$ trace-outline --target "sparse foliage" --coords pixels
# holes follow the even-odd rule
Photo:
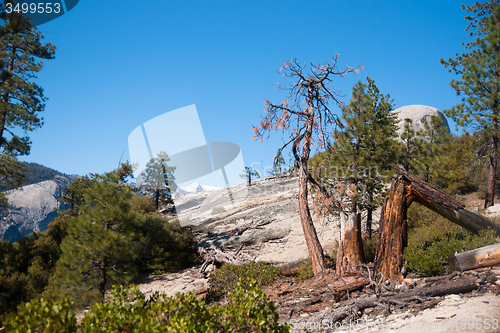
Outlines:
[[[245,169],[243,171],[244,173],[240,175],[240,179],[241,178],[247,179],[248,185],[248,186],[252,186],[251,185],[252,176],[255,177],[259,178],[260,176],[258,172],[258,171],[251,167],[245,167]]]
[[[321,148],[325,146],[328,141],[328,133],[331,125],[338,121],[330,106],[340,106],[339,93],[332,87],[332,82],[335,77],[341,77],[352,72],[358,72],[361,67],[338,69],[337,62],[337,57],[333,57],[331,63],[319,64],[300,64],[297,59],[287,62],[281,67],[280,71],[284,77],[293,82],[287,87],[282,89],[288,91],[288,98],[278,105],[267,100],[263,103],[266,107],[263,119],[257,127],[251,127],[255,135],[253,139],[264,141],[271,131],[280,131],[290,133],[289,139],[278,150],[277,157],[282,154],[283,149],[291,146],[292,152],[299,169],[299,209],[302,226],[312,263],[315,275],[320,275],[324,272],[325,264],[323,251],[315,230],[308,205],[308,182],[311,178],[308,165],[310,154],[314,144]]]
[[[164,204],[169,204],[173,203],[172,198],[172,193],[176,191],[177,187],[175,181],[174,172],[177,167],[168,166],[169,158],[165,152],[160,152],[156,158],[150,160],[146,166],[146,170],[140,175],[140,187],[153,194],[155,199],[155,206],[158,211],[160,202]]]

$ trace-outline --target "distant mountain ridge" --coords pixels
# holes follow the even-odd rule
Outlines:
[[[56,179],[57,176],[64,176],[69,178],[73,180],[79,176],[75,175],[67,175],[54,169],[47,167],[37,163],[31,162],[26,162],[24,163],[28,170],[28,173],[26,174],[26,178],[21,184],[18,188],[24,186],[34,184],[45,181],[52,180]],[[14,189],[16,187],[7,188],[9,187],[2,186],[0,189],[1,192]]]
[[[47,229],[48,225],[58,214],[57,209],[66,209],[68,205],[60,204],[58,200],[64,192],[66,187],[78,176],[72,175],[66,175],[56,170],[41,165],[36,163],[25,163],[29,171],[23,185],[17,188],[8,190],[3,189],[6,195],[10,207],[8,209],[0,210],[0,239],[7,240],[14,242],[18,239],[35,231],[43,231]]]

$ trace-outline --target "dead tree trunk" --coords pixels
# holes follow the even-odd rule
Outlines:
[[[354,265],[366,262],[365,261],[363,245],[361,235],[361,214],[352,211],[346,219],[345,213],[341,213],[341,228],[339,242],[339,247],[337,252],[336,265],[336,271],[337,275],[342,276],[351,271],[356,269]]]
[[[453,254],[449,257],[448,262],[454,266],[454,270],[463,271],[484,267],[488,267],[500,264],[500,243],[483,247],[468,251]]]
[[[408,195],[414,198],[415,201],[419,203],[449,220],[476,234],[481,230],[485,230],[489,228],[495,231],[498,236],[500,236],[500,225],[494,223],[482,215],[475,213],[467,209],[463,203],[442,192],[410,173],[402,169],[396,168],[399,174],[403,176],[404,183],[407,189]]]
[[[379,228],[379,238],[377,245],[374,270],[376,274],[381,273],[386,279],[394,279],[399,278],[403,267],[403,259],[402,257],[403,251],[407,244],[407,210],[412,201],[409,197],[406,188],[401,177],[393,181],[386,197],[382,212]]]
[[[375,263],[375,272],[383,274],[386,278],[395,279],[399,277],[403,263],[402,254],[407,241],[407,209],[413,201],[417,202],[455,223],[474,233],[490,228],[500,237],[500,226],[494,223],[485,217],[468,210],[463,203],[442,192],[405,170],[394,167],[401,176],[394,180],[387,194],[381,216]]]

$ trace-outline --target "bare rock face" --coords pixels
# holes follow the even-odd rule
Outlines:
[[[55,180],[49,180],[34,184],[24,186],[20,188],[5,192],[11,208],[0,212],[0,239],[14,241],[22,237],[35,231],[44,231],[48,228],[48,224],[58,215],[56,208],[67,209],[66,205],[60,206],[58,199],[63,194],[65,187],[71,183],[71,178],[63,176],[56,176]]]
[[[190,225],[195,235],[195,240],[201,252],[209,252],[215,249],[221,249],[230,254],[236,254],[244,260],[253,260],[277,263],[307,258],[308,252],[299,216],[298,201],[298,177],[268,177],[252,181],[252,187],[244,183],[213,191],[191,193],[181,197],[176,202],[177,216],[171,218],[178,218],[182,225]],[[311,208],[314,223],[320,240],[326,254],[330,254],[338,237],[338,220],[332,217],[327,220],[316,216]]]
[[[415,132],[420,130],[424,130],[424,123],[432,118],[430,116],[438,115],[442,119],[444,127],[449,131],[450,131],[448,123],[446,118],[442,112],[436,108],[428,106],[422,105],[409,105],[398,108],[392,112],[399,114],[398,115],[399,121],[398,127],[399,125],[398,133],[400,137],[402,133],[404,128],[404,119],[413,119],[413,128]]]

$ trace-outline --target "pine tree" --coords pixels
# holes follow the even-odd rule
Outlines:
[[[348,105],[342,108],[342,116],[343,130],[337,134],[336,142],[332,145],[330,152],[334,165],[343,169],[344,181],[355,186],[352,211],[355,215],[358,210],[367,212],[366,234],[371,238],[372,213],[381,202],[384,184],[387,180],[390,163],[397,159],[398,150],[397,135],[397,116],[391,113],[394,107],[389,95],[381,94],[374,81],[367,76],[367,83],[359,82],[353,87],[352,98]]]
[[[424,128],[416,133],[419,137],[418,144],[418,161],[416,167],[420,176],[427,182],[436,185],[433,181],[433,176],[442,172],[442,168],[446,163],[446,147],[445,143],[449,140],[448,130],[444,126],[441,117],[437,115],[433,115],[430,119],[424,122]]]
[[[400,162],[405,170],[416,174],[418,169],[417,165],[419,158],[419,147],[421,143],[421,138],[417,134],[413,126],[413,119],[404,119],[403,130],[400,137],[401,141],[401,153],[399,157]]]
[[[446,115],[452,117],[460,127],[471,127],[483,132],[489,138],[489,167],[484,208],[494,205],[495,183],[498,166],[498,148],[500,136],[500,9],[499,0],[493,0],[483,3],[476,2],[473,6],[461,7],[471,14],[465,18],[469,23],[467,30],[470,37],[474,37],[474,41],[464,44],[468,52],[461,55],[457,54],[455,59],[451,58],[447,61],[442,59],[441,63],[447,67],[450,67],[449,71],[461,76],[459,80],[452,80],[450,84],[457,94],[462,96],[462,102],[445,111]]]
[[[45,109],[45,99],[42,88],[33,82],[36,77],[36,73],[42,69],[43,65],[42,61],[37,59],[54,59],[55,47],[51,43],[43,44],[41,40],[45,37],[21,13],[2,13],[3,24],[0,28],[0,151],[2,155],[2,165],[0,179],[3,180],[8,177],[11,183],[19,183],[22,179],[22,172],[14,172],[20,166],[16,161],[17,156],[29,154],[31,143],[28,136],[21,137],[13,130],[17,128],[28,132],[42,126],[42,119],[37,115]]]
[[[161,202],[164,204],[169,204],[173,203],[172,198],[172,193],[176,191],[177,187],[175,183],[174,170],[175,172],[176,167],[168,166],[169,158],[165,152],[160,152],[157,157],[150,160],[146,166],[146,170],[141,175],[141,180],[140,187],[153,194],[155,199],[155,206],[157,211]]]
[[[106,290],[114,284],[130,282],[135,277],[137,272],[133,263],[138,254],[137,244],[133,239],[134,225],[140,217],[130,209],[129,200],[133,194],[131,188],[122,182],[116,171],[102,175],[93,175],[91,184],[84,192],[83,201],[78,207],[82,214],[70,218],[67,229],[68,234],[61,243],[62,254],[56,266],[56,272],[51,280],[50,287],[53,292],[70,296],[80,305],[104,301]]]
[[[251,185],[252,176],[259,178],[257,177],[260,177],[259,173],[254,168],[250,167],[244,167],[246,168],[242,171],[245,172],[238,177],[242,178],[247,179],[248,185],[248,186],[252,186]]]

